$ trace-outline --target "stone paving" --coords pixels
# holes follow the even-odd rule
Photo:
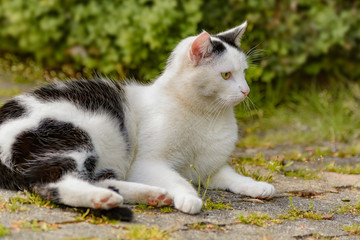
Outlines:
[[[175,210],[166,213],[166,209],[155,209],[142,206],[128,206],[134,210],[134,219],[131,223],[122,222],[98,223],[94,224],[87,218],[81,218],[82,213],[65,207],[53,208],[37,207],[33,205],[25,205],[18,211],[12,212],[4,207],[4,202],[19,193],[5,190],[0,190],[1,203],[0,208],[0,225],[11,231],[0,239],[141,239],[264,239],[360,239],[360,236],[352,235],[343,230],[343,226],[360,224],[360,201],[359,197],[360,187],[360,175],[347,175],[330,172],[319,172],[320,179],[307,180],[291,177],[286,177],[281,174],[276,174],[272,180],[278,192],[272,200],[257,200],[223,191],[209,190],[204,198],[211,198],[213,203],[222,203],[223,209],[203,210],[197,215],[188,215]],[[322,219],[316,220],[300,217],[294,220],[286,219],[279,223],[272,223],[267,221],[261,226],[241,223],[237,218],[241,214],[245,216],[256,213],[265,213],[274,219],[279,219],[279,214],[287,214],[292,209],[299,210],[298,214],[306,212],[321,213]],[[293,170],[304,168],[316,168],[331,160],[341,164],[350,164],[354,165],[360,162],[360,158],[356,157],[348,158],[325,158],[319,162],[297,162],[291,166]],[[238,149],[233,156],[252,156],[261,151],[266,155],[280,154],[285,149],[271,150]],[[342,213],[338,212],[339,206],[355,206],[357,203],[359,208],[357,212],[349,210]],[[39,227],[29,226],[25,224],[35,220],[40,222]]]

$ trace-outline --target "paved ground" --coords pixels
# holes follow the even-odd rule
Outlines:
[[[81,213],[65,208],[55,208],[51,209],[29,205],[23,205],[27,208],[17,212],[10,212],[8,208],[0,207],[0,224],[9,229],[11,234],[5,236],[0,239],[91,239],[95,238],[104,239],[121,239],[142,238],[159,239],[163,238],[178,239],[327,239],[360,239],[360,237],[351,235],[341,228],[345,225],[360,224],[360,216],[354,212],[338,213],[338,207],[348,205],[354,206],[359,203],[360,175],[344,175],[335,173],[321,172],[321,179],[309,180],[302,180],[277,174],[274,178],[273,183],[277,190],[276,196],[270,201],[261,201],[244,197],[227,192],[217,191],[208,191],[206,198],[211,198],[214,203],[229,203],[230,209],[206,210],[195,216],[184,214],[175,210],[167,214],[158,209],[141,209],[135,206],[129,206],[135,211],[133,223],[124,223],[92,224],[89,220],[79,219]],[[287,214],[292,205],[293,209],[299,210],[298,215],[305,212],[311,212],[322,216],[323,220],[314,220],[306,218],[301,218],[294,220],[285,220],[281,223],[268,223],[260,227],[255,225],[241,223],[236,218],[241,214],[265,213],[274,218],[279,218],[278,214]],[[360,162],[360,158],[353,157],[351,158],[325,158],[318,162],[297,162],[290,167],[294,169],[318,167],[328,161],[335,161],[341,164],[355,164]],[[256,154],[260,151],[272,155],[283,152],[286,148],[274,150],[244,150],[238,149],[234,156],[250,156]],[[18,193],[4,190],[0,190],[2,207],[5,201]],[[45,222],[42,230],[37,227],[28,227],[25,223],[34,220]]]

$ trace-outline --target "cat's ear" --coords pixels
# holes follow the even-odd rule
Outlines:
[[[193,41],[189,51],[189,57],[192,62],[196,65],[200,62],[201,59],[206,58],[210,56],[212,51],[212,46],[210,38],[210,34],[205,31],[204,32],[197,36],[197,38]]]
[[[236,27],[221,33],[220,33],[215,36],[226,42],[237,47],[239,47],[241,38],[243,35],[245,31],[247,26],[247,22],[246,21],[240,25]]]

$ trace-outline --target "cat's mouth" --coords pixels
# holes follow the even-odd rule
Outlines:
[[[241,94],[243,95],[236,96],[232,96],[228,99],[229,105],[234,106],[238,105],[239,104],[244,101],[247,97],[247,95]]]

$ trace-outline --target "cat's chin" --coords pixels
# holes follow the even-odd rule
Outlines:
[[[239,104],[245,100],[247,98],[245,97],[239,97],[235,99],[232,99],[230,103],[228,104],[234,107],[235,106]]]

